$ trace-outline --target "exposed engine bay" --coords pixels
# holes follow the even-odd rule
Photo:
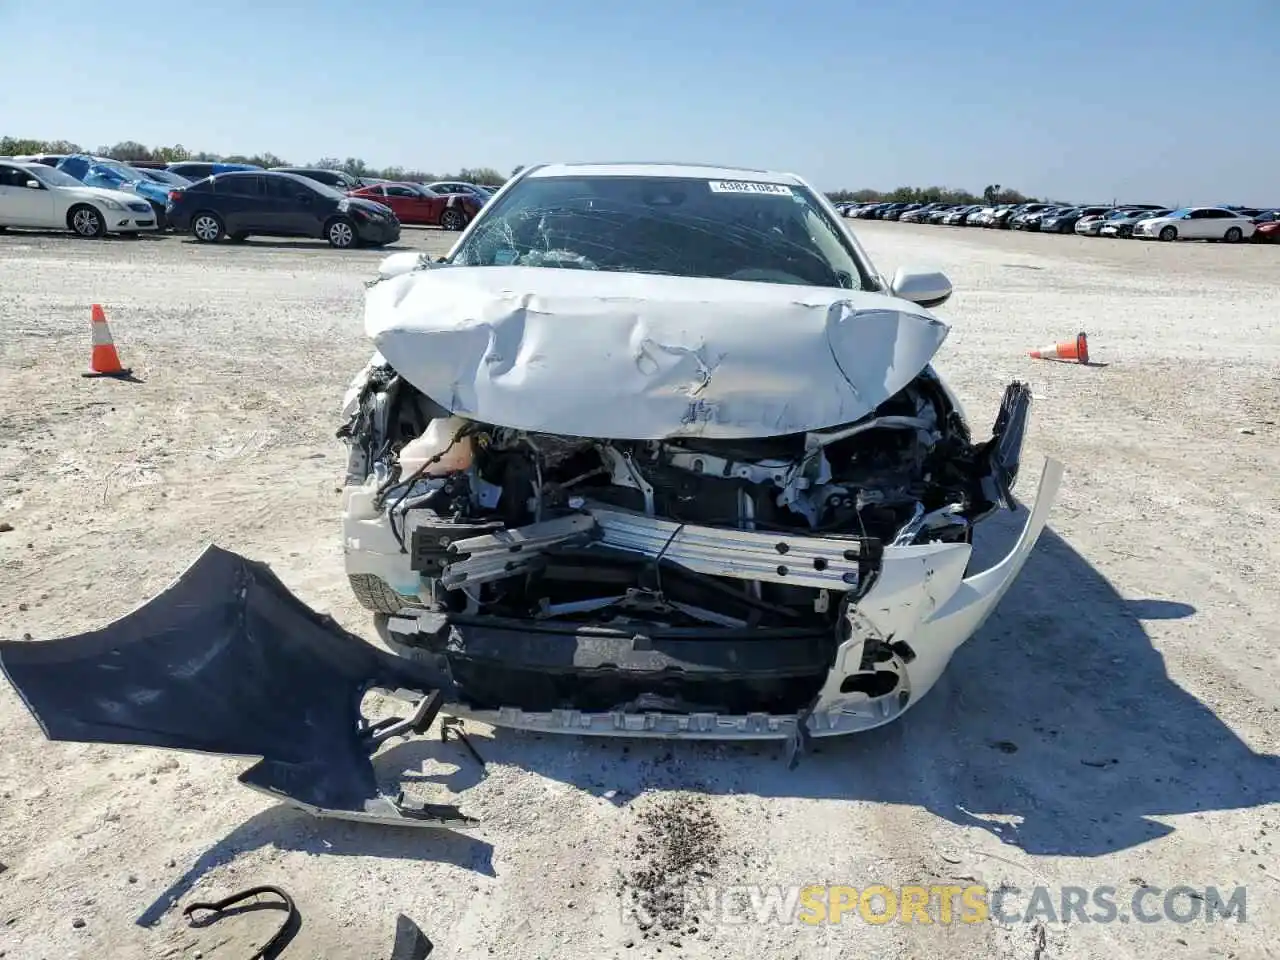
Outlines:
[[[1022,437],[1001,437],[1001,422],[1020,433],[1030,397],[1026,386],[1015,382],[1007,391],[994,439],[974,445],[960,413],[929,366],[867,418],[832,429],[753,440],[687,439],[636,441],[530,433],[454,417],[385,365],[371,369],[351,419],[338,434],[351,446],[347,483],[369,491],[423,584],[417,598],[405,597],[405,605],[476,617],[645,628],[819,628],[830,632],[846,603],[857,599],[875,578],[878,554],[885,546],[969,541],[973,524],[1010,499],[1016,468],[996,445],[1019,451]]]

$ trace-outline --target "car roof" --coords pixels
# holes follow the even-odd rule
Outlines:
[[[806,186],[801,179],[793,174],[763,170],[718,166],[709,164],[652,162],[578,162],[545,164],[534,168],[526,174],[531,178],[571,177],[575,176],[594,177],[637,177],[730,180],[783,184],[798,187]]]

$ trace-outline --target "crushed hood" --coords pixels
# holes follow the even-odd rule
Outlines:
[[[417,270],[374,283],[367,292],[365,328],[380,353],[410,383],[456,415],[512,428],[577,436],[643,440],[688,436],[715,438],[765,437],[825,428],[859,419],[904,387],[928,364],[948,334],[948,326],[918,306],[883,294],[783,284],[532,267],[447,267]]]

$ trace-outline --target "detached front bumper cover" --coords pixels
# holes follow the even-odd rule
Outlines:
[[[322,817],[456,828],[474,823],[454,806],[415,803],[380,795],[370,757],[393,736],[425,732],[453,690],[447,674],[379,650],[300,602],[266,566],[211,545],[168,589],[128,615],[98,631],[44,642],[0,642],[0,666],[50,740],[123,744],[262,758],[240,776],[240,782]],[[421,693],[413,716],[368,724],[361,712],[362,697],[371,688]]]

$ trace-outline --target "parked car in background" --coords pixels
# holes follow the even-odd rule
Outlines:
[[[351,192],[351,196],[365,198],[384,204],[393,210],[402,224],[413,225],[438,226],[447,230],[462,231],[484,205],[470,193],[441,194],[418,184],[389,182],[361,188]]]
[[[892,221],[900,221],[902,215],[918,208],[923,205],[916,203],[904,203],[900,204],[893,204],[882,215],[881,219]]]
[[[1186,207],[1140,222],[1134,227],[1133,236],[1142,239],[1156,238],[1167,242],[1181,239],[1190,240],[1211,240],[1233,242],[1252,238],[1256,228],[1251,219],[1235,211],[1217,207]]]
[[[365,198],[351,197],[313,179],[280,171],[224,172],[169,193],[168,215],[175,230],[193,233],[198,241],[212,243],[227,237],[240,242],[252,235],[321,238],[337,249],[365,244],[379,246],[399,240],[401,224],[389,207]]]
[[[1071,233],[1080,219],[1087,216],[1100,216],[1111,210],[1108,206],[1099,205],[1097,206],[1082,206],[1072,207],[1043,218],[1041,222],[1041,233]]]
[[[437,181],[423,185],[440,195],[457,194],[470,194],[483,204],[488,202],[492,195],[483,188],[475,184],[459,181]]]
[[[997,208],[993,205],[987,205],[981,207],[976,211],[970,214],[965,221],[966,226],[986,227],[994,215]]]
[[[144,168],[137,168],[146,178],[171,188],[188,186],[192,181],[188,178],[176,174],[166,169]]]
[[[945,216],[958,205],[947,203],[937,207],[928,214],[922,221],[932,224],[940,224]]]
[[[915,223],[922,222],[930,213],[944,205],[937,203],[929,203],[922,205],[916,205],[911,209],[905,211],[899,218],[900,222],[911,222]]]
[[[946,211],[940,221],[944,225],[962,225],[967,221],[968,217],[976,213],[982,209],[981,205],[962,205]]]
[[[193,182],[221,173],[240,171],[250,171],[264,169],[256,165],[240,163],[193,161],[176,161],[167,165],[166,169]]]
[[[1084,237],[1102,237],[1102,228],[1111,223],[1117,223],[1128,218],[1134,214],[1133,207],[1116,206],[1099,216],[1084,216],[1075,226],[1075,232]]]
[[[1066,209],[1060,205],[1045,205],[1040,209],[1019,214],[1013,226],[1016,229],[1031,232],[1039,232],[1043,221],[1047,217]]]
[[[314,168],[280,166],[271,168],[272,172],[288,173],[308,178],[343,193],[360,189],[362,185],[359,179],[341,170]]]
[[[165,209],[167,201],[168,186],[156,183],[139,170],[121,162],[106,158],[80,154],[73,154],[65,157],[57,164],[56,168],[88,186],[120,191],[137,195],[149,202],[158,229],[165,229]]]
[[[1008,218],[1008,225],[1010,229],[1022,230],[1028,228],[1028,219],[1050,209],[1051,204],[1045,203],[1034,202],[1024,204]]]
[[[1280,242],[1280,210],[1265,211],[1252,219],[1255,226],[1255,231],[1251,239],[1256,242]]]
[[[1118,218],[1124,216],[1127,211],[1114,208],[1109,208],[1100,212],[1087,213],[1078,219],[1073,229],[1076,234],[1082,236],[1098,236],[1102,225],[1110,218]]]
[[[87,185],[61,170],[38,163],[0,162],[0,230],[12,227],[71,231],[82,237],[96,238],[108,233],[133,234],[156,229],[155,214],[149,202],[134,193]]]
[[[1103,222],[1099,231],[1099,236],[1123,238],[1131,238],[1136,224],[1145,220],[1171,213],[1172,209],[1132,209],[1124,211],[1122,215],[1109,217]]]
[[[991,214],[983,218],[982,225],[990,229],[1004,229],[1009,227],[1009,218],[1019,210],[1014,204],[999,204],[991,208]]]

